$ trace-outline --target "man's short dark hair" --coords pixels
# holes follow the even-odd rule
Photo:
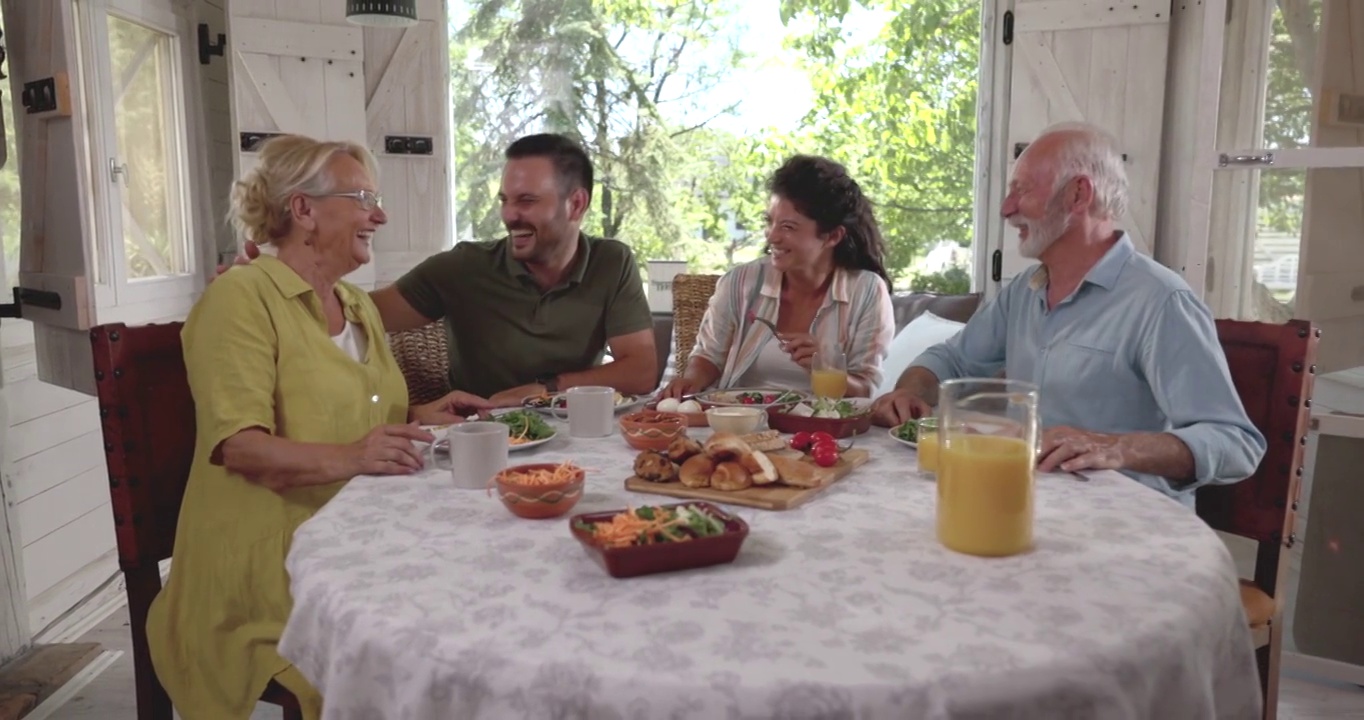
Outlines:
[[[561,191],[565,196],[579,188],[585,189],[590,201],[593,190],[593,165],[586,152],[579,143],[564,135],[545,133],[522,137],[513,142],[506,150],[505,155],[507,160],[534,157],[544,157],[550,159],[557,174]]]

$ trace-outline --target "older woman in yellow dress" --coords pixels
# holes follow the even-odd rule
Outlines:
[[[425,406],[409,407],[406,383],[388,346],[378,312],[366,293],[341,278],[371,260],[371,236],[387,219],[380,206],[373,157],[359,145],[285,136],[269,140],[260,150],[258,166],[233,188],[233,221],[249,240],[278,249],[215,279],[192,311],[182,331],[185,361],[196,408],[197,445],[179,520],[170,579],[150,608],[147,632],[153,663],[180,716],[187,720],[247,717],[272,678],[298,696],[306,717],[320,717],[321,697],[275,649],[292,604],[284,562],[294,530],[357,475],[406,475],[422,469],[424,455],[413,443],[433,440],[417,423],[455,422],[464,413],[490,407],[485,400],[458,392]]]

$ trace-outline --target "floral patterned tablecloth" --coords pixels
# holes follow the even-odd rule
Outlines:
[[[871,462],[803,507],[780,513],[730,506],[752,526],[738,559],[730,565],[620,580],[609,577],[570,535],[566,518],[536,521],[514,518],[494,496],[450,486],[448,464],[409,478],[357,478],[296,533],[287,561],[295,604],[279,649],[324,693],[326,719],[393,718],[954,718],[1259,718],[1260,701],[1254,659],[1230,556],[1219,538],[1183,506],[1114,472],[1096,473],[1085,483],[1065,474],[1037,476],[1036,549],[1011,559],[982,559],[949,552],[935,540],[933,480],[916,474],[914,452],[875,428],[857,442],[872,452]],[[512,456],[512,462],[573,460],[590,469],[585,496],[573,513],[676,500],[624,491],[634,455],[619,437],[570,441],[565,428],[550,444]]]

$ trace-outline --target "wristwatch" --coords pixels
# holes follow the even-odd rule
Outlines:
[[[536,383],[543,385],[547,393],[554,393],[558,392],[558,380],[557,375],[548,375],[542,376],[536,379]]]

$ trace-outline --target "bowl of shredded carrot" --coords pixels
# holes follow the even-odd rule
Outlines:
[[[586,551],[613,577],[622,578],[702,567],[733,562],[748,533],[748,525],[741,519],[707,502],[689,502],[669,505],[629,507],[622,510],[575,515],[570,521],[570,530]]]
[[[493,479],[498,496],[509,511],[518,517],[536,519],[559,517],[571,510],[582,497],[586,472],[570,461],[561,463],[542,463],[511,466],[499,472]]]

